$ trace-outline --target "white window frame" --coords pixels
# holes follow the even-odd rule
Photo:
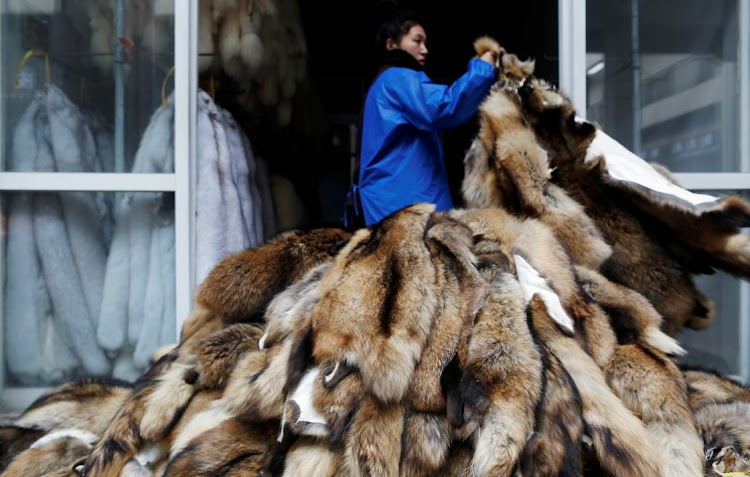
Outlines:
[[[194,276],[195,184],[196,144],[197,70],[198,0],[174,0],[174,56],[175,62],[174,85],[174,139],[175,173],[167,174],[98,173],[64,173],[0,172],[0,193],[25,191],[160,192],[173,192],[175,196],[175,256],[176,296],[175,305],[177,321],[175,342],[192,305],[192,291],[195,287]],[[21,410],[48,388],[10,387],[0,388],[0,412]],[[0,356],[4,356],[3,326],[0,326]],[[0,114],[0,145],[4,139],[3,114]],[[5,383],[5,365],[0,366],[0,387]],[[1,267],[4,274],[4,259]]]
[[[707,190],[749,192],[750,188],[750,136],[745,132],[750,131],[750,0],[739,0],[739,51],[738,66],[740,82],[740,110],[739,125],[740,171],[736,173],[678,173],[674,176],[685,188],[696,191]],[[559,66],[560,88],[567,93],[579,115],[585,118],[586,110],[586,74],[585,70],[586,50],[586,0],[558,0],[559,56]],[[739,375],[731,376],[746,383],[750,382],[750,282],[740,279],[739,306],[739,332],[740,345],[737,351],[739,355]]]

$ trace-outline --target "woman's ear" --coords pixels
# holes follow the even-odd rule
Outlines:
[[[387,38],[386,42],[386,46],[385,44],[387,50],[394,50],[399,48],[399,47],[393,39],[389,38]]]

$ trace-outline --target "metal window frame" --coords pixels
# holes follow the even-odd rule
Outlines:
[[[174,89],[175,112],[174,119],[174,137],[175,171],[171,174],[91,173],[42,173],[0,172],[0,193],[19,191],[32,191],[175,192],[175,256],[176,296],[175,305],[177,320],[175,342],[192,305],[192,292],[194,285],[195,209],[196,121],[198,71],[198,0],[174,0],[174,56],[175,60]],[[0,412],[23,409],[48,388],[42,387],[30,388],[2,387],[5,382],[5,367],[0,365]],[[0,141],[4,140],[4,115],[0,111]],[[0,327],[0,356],[4,356],[4,341],[2,327]],[[0,265],[4,267],[4,259]]]
[[[750,130],[750,0],[738,0],[739,14],[739,55],[738,60],[740,99],[739,131],[740,171],[735,173],[675,173],[676,178],[685,188],[693,190],[713,190],[750,191],[750,135],[741,133]],[[586,83],[585,79],[586,45],[586,0],[558,0],[559,54],[559,66],[560,88],[567,93],[580,116],[585,118],[586,110]],[[739,375],[733,377],[745,382],[750,382],[750,282],[741,279],[739,294],[739,327],[740,345],[737,351],[739,355]]]

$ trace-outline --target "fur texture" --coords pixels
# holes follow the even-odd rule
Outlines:
[[[219,316],[224,322],[259,321],[260,315],[269,301],[277,294],[301,278],[312,268],[330,260],[338,251],[350,235],[342,230],[336,229],[313,229],[309,231],[299,231],[287,232],[259,247],[230,255],[217,264],[197,289],[195,298],[197,306],[185,322],[182,332],[182,340],[187,339],[209,319],[214,316]]]
[[[396,476],[399,472],[399,459],[401,454],[404,419],[404,411],[401,405],[385,405],[373,396],[365,394],[359,408],[353,418],[345,444],[343,469],[351,476]]]
[[[706,451],[706,469],[721,467],[724,472],[747,471],[750,460],[750,433],[747,424],[750,420],[750,390],[741,384],[710,371],[695,369],[684,369],[684,374],[687,381],[689,402],[695,413],[696,420]]]
[[[551,183],[547,153],[537,142],[533,132],[528,127],[521,114],[518,98],[511,92],[495,88],[480,108],[481,129],[465,158],[465,177],[462,187],[465,203],[471,207],[502,207],[514,215],[525,218],[537,218],[550,227],[576,263],[596,268],[610,256],[611,248],[604,240],[596,225],[584,212],[583,208],[558,186]]]
[[[333,451],[326,446],[310,438],[301,438],[291,447],[286,456],[283,477],[333,477],[338,474],[340,463],[340,454]]]
[[[68,435],[63,433],[58,437],[41,444],[43,438],[15,458],[3,472],[3,476],[24,477],[40,477],[44,476],[59,477],[75,477],[80,464],[90,452],[92,443],[74,434]]]
[[[274,446],[278,425],[260,422],[253,422],[240,418],[232,418],[193,439],[183,450],[171,459],[164,473],[164,477],[185,477],[199,475],[221,475],[229,477],[237,477],[251,475],[261,475],[262,471],[269,465],[268,461]]]
[[[690,233],[679,235],[669,229],[663,219],[655,219],[634,203],[632,193],[622,188],[606,183],[606,161],[600,156],[589,161],[585,161],[587,150],[597,131],[593,124],[577,121],[571,104],[564,96],[539,83],[530,82],[518,91],[524,119],[529,122],[539,141],[548,152],[551,165],[556,168],[552,180],[583,205],[587,213],[596,223],[614,252],[599,269],[607,278],[642,293],[664,317],[663,330],[671,335],[684,326],[704,328],[712,319],[712,304],[694,286],[690,274],[696,271],[706,271],[707,264],[695,263],[696,254],[681,240]],[[682,213],[675,213],[673,218],[682,217]]]
[[[327,361],[343,361],[358,367],[368,391],[384,404],[398,402],[405,394],[415,368],[425,346],[437,311],[438,299],[434,290],[435,272],[428,250],[422,237],[434,205],[417,204],[396,212],[372,227],[359,230],[339,254],[321,283],[320,300],[312,315],[312,355],[316,363]]]
[[[532,337],[527,323],[523,293],[515,277],[504,271],[489,268],[484,273],[491,286],[491,293],[486,306],[482,308],[473,327],[466,362],[460,384],[465,421],[475,420],[481,423],[475,438],[475,452],[471,467],[471,476],[495,475],[500,476],[510,474],[527,439],[534,427],[534,411],[542,393],[542,365],[541,356]]]
[[[542,398],[536,409],[535,427],[520,457],[518,469],[521,475],[545,477],[562,476],[571,477],[582,475],[582,459],[581,454],[583,427],[582,405],[579,392],[569,373],[565,369],[558,358],[545,346],[540,344],[544,367],[544,384]]]
[[[534,299],[531,304],[533,325],[542,340],[559,359],[570,374],[580,393],[586,430],[592,441],[598,459],[604,469],[613,475],[664,475],[658,452],[644,426],[623,404],[612,392],[607,385],[601,371],[575,340],[564,335],[554,328],[542,300]]]
[[[31,404],[19,417],[13,424],[18,427],[48,431],[71,428],[75,428],[87,431],[99,436],[132,390],[132,384],[119,380],[100,378],[89,378],[64,384],[45,393]]]
[[[130,459],[148,442],[157,442],[164,438],[179,419],[196,391],[221,388],[238,360],[252,350],[256,350],[261,329],[253,325],[239,324],[210,333],[210,329],[222,325],[214,319],[174,350],[166,355],[138,380],[134,388],[105,430],[88,459],[82,475],[117,476]]]
[[[484,305],[489,289],[487,284],[476,269],[477,258],[472,251],[473,243],[473,233],[469,227],[457,220],[443,213],[435,213],[429,221],[425,233],[426,242],[432,260],[437,271],[436,280],[433,286],[439,293],[439,313],[435,319],[428,341],[413,375],[407,396],[408,404],[413,411],[432,413],[445,413],[446,406],[441,379],[446,368],[456,355],[460,347],[464,348],[479,309]]]

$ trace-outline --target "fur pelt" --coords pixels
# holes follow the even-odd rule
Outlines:
[[[132,384],[118,380],[103,378],[90,378],[64,384],[45,393],[37,399],[9,426],[0,428],[0,472],[20,454],[28,449],[35,441],[52,432],[73,429],[96,438],[100,435],[132,390]],[[45,447],[51,454],[60,453],[66,455],[70,452],[76,453],[80,448],[79,443],[69,440]],[[37,450],[27,455],[32,461],[42,455],[42,450]],[[89,452],[92,443],[86,443]]]
[[[747,237],[739,232],[738,225],[747,223],[749,207],[739,198],[715,200],[694,206],[680,196],[690,193],[673,185],[679,196],[651,191],[631,182],[613,179],[611,171],[614,163],[607,161],[606,154],[612,154],[608,146],[600,147],[602,133],[595,125],[578,119],[569,100],[565,96],[539,81],[530,81],[517,91],[524,119],[530,124],[539,142],[545,149],[555,170],[552,179],[583,205],[613,249],[612,256],[599,268],[608,278],[634,289],[644,295],[664,317],[664,329],[670,336],[684,326],[696,328],[705,327],[712,317],[712,305],[695,287],[691,279],[692,274],[709,272],[714,266],[747,277]],[[643,163],[646,172],[659,177],[658,171]]]
[[[489,224],[488,230],[503,230],[505,237],[499,241],[510,243],[516,257],[525,257],[549,282],[551,287],[557,294],[565,310],[575,323],[577,341],[601,370],[609,385],[625,406],[644,420],[656,446],[665,457],[664,468],[671,473],[698,475],[701,468],[700,461],[701,447],[687,403],[684,384],[675,366],[660,352],[637,340],[641,335],[653,337],[668,350],[681,349],[672,340],[657,329],[659,318],[650,307],[639,309],[645,300],[638,301],[635,292],[629,293],[595,272],[580,267],[581,276],[576,275],[576,269],[550,232],[540,224],[529,220],[518,222],[500,212],[486,209],[467,213],[467,217],[474,216],[473,224],[484,221]],[[606,302],[608,313],[595,301],[597,296]],[[514,222],[519,234],[512,233]],[[478,231],[486,231],[480,225]],[[588,290],[595,292],[593,298]]]
[[[330,260],[339,250],[349,237],[348,233],[342,230],[329,228],[287,232],[259,247],[230,255],[217,264],[198,288],[195,295],[196,307],[187,319],[182,329],[182,340],[187,339],[213,317],[218,316],[224,322],[229,323],[253,321],[260,321],[265,307],[274,296],[301,278],[311,269]]]
[[[33,402],[13,423],[17,427],[47,431],[74,428],[89,432],[95,435],[100,435],[132,390],[133,384],[124,381],[104,378],[89,378],[64,384],[45,393]]]
[[[582,458],[581,453],[583,429],[584,428],[581,399],[576,385],[557,357],[540,341],[539,346],[544,367],[542,398],[536,408],[535,426],[519,459],[518,472],[523,476],[535,476],[544,477],[563,476],[570,477],[582,475]]]
[[[0,427],[0,473],[21,453],[28,449],[35,441],[48,432],[40,429],[30,429],[12,425]]]
[[[492,289],[487,302],[478,315],[472,330],[466,361],[463,367],[460,386],[464,420],[480,422],[479,428],[475,435],[475,452],[471,467],[470,476],[498,475],[510,475],[521,451],[534,426],[534,413],[542,393],[542,363],[541,356],[527,323],[525,301],[520,285],[513,275],[498,268],[490,267],[483,272]]]
[[[664,469],[667,475],[690,475],[697,476],[702,474],[702,444],[698,434],[693,414],[687,401],[687,391],[684,379],[677,367],[668,358],[666,353],[680,355],[684,353],[677,343],[659,330],[660,317],[642,296],[631,290],[608,281],[598,273],[578,267],[578,276],[584,290],[606,311],[618,342],[604,370],[609,384],[627,407],[636,415],[640,416],[662,456]],[[646,340],[653,342],[656,346],[648,344]]]
[[[425,235],[427,247],[437,272],[434,288],[440,292],[438,309],[439,313],[435,319],[426,347],[423,351],[413,375],[407,396],[410,407],[413,411],[445,414],[446,406],[443,389],[442,377],[447,366],[460,351],[459,361],[465,362],[466,342],[479,309],[484,305],[489,289],[484,279],[480,276],[476,266],[477,258],[473,252],[473,232],[468,226],[444,213],[435,213],[428,223]]]
[[[225,385],[229,373],[241,357],[257,348],[261,330],[256,325],[238,324],[210,333],[212,327],[220,328],[221,323],[215,320],[203,327],[156,363],[135,384],[134,388],[104,431],[87,460],[81,475],[116,476],[132,457],[148,442],[157,442],[164,438],[179,419],[195,393],[200,390],[208,390],[220,388]]]
[[[344,443],[344,458],[343,467],[348,475],[355,476],[395,476],[399,474],[399,463],[402,446],[402,438],[404,422],[404,408],[399,404],[383,404],[381,400],[369,394],[365,394],[353,418]]]
[[[496,61],[496,66],[501,71],[502,76],[505,80],[517,83],[522,81],[528,76],[532,74],[534,70],[535,61],[531,59],[524,61],[520,61],[516,55],[508,53],[497,41],[492,38],[487,36],[483,36],[474,41],[474,48],[476,53],[479,57],[488,51],[492,52]]]
[[[236,417],[223,422],[214,428],[202,433],[194,439],[180,452],[171,459],[164,472],[164,477],[185,477],[199,475],[220,475],[235,477],[251,475],[261,475],[262,471],[270,466],[269,457],[275,445],[278,427],[278,423],[259,422]]]
[[[604,240],[601,233],[580,204],[575,201],[561,188],[550,181],[552,171],[549,166],[547,153],[537,142],[533,132],[529,128],[521,113],[518,97],[512,90],[494,88],[480,108],[480,132],[465,157],[465,175],[462,187],[464,200],[467,206],[477,208],[500,207],[517,216],[524,218],[536,218],[550,227],[576,263],[596,269],[611,255],[611,248]]]
[[[406,392],[413,372],[425,346],[437,311],[438,301],[437,292],[434,288],[435,270],[423,237],[426,225],[435,205],[417,204],[397,211],[372,227],[359,230],[337,256],[321,284],[320,301],[313,312],[311,329],[312,357],[317,364],[326,361],[344,361],[359,368],[366,390],[385,404],[399,402]]]
[[[642,422],[630,412],[608,387],[601,371],[575,340],[559,332],[554,326],[541,299],[536,298],[531,301],[531,313],[533,326],[540,338],[559,359],[572,378],[580,394],[585,425],[585,433],[590,437],[599,462],[604,469],[614,475],[664,475],[658,453]]]
[[[687,382],[689,402],[695,413],[695,418],[706,449],[705,461],[707,474],[720,465],[724,472],[743,471],[750,469],[750,431],[747,425],[750,420],[750,389],[713,371],[689,368],[682,369]]]
[[[96,437],[92,434],[70,429],[55,432],[41,438],[35,442],[26,450],[17,456],[3,472],[3,476],[26,477],[40,477],[44,476],[63,477],[75,477],[80,464],[90,452],[92,444]]]
[[[341,456],[323,444],[311,438],[303,438],[297,440],[289,450],[286,456],[283,477],[334,477],[338,474],[341,463]]]

